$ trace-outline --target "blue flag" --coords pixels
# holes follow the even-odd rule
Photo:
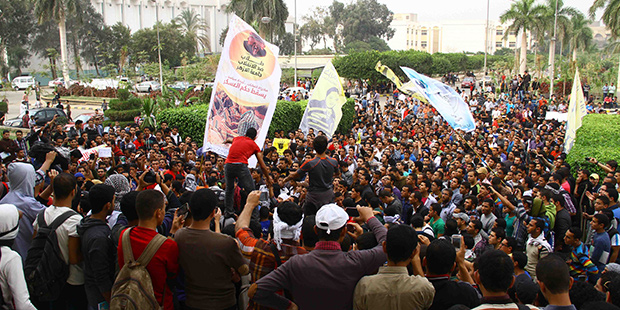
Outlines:
[[[476,127],[475,122],[468,105],[456,91],[449,86],[431,78],[421,74],[410,68],[405,67],[401,67],[402,71],[407,75],[416,86],[415,91],[420,93],[440,114],[454,129],[460,129],[466,132],[474,131]]]

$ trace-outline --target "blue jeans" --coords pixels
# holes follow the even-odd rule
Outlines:
[[[255,189],[254,182],[251,176],[251,174],[246,164],[238,163],[229,163],[225,165],[225,173],[226,191],[224,217],[230,217],[235,213],[233,205],[234,197],[235,181],[237,181],[239,186],[245,190],[248,194]],[[255,212],[258,217],[258,208],[254,208],[253,217]],[[240,208],[243,209],[243,204]]]

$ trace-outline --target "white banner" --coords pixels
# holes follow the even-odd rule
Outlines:
[[[215,78],[206,125],[204,139],[204,149],[212,151],[222,156],[227,157],[230,145],[223,143],[229,138],[245,135],[246,130],[251,127],[256,128],[258,132],[256,143],[262,149],[276,105],[280,80],[282,72],[278,62],[279,47],[265,41],[255,32],[253,28],[237,16],[233,14],[229,27]],[[256,158],[252,156],[249,163],[253,167],[256,163]]]
[[[569,103],[564,144],[564,151],[567,155],[574,143],[577,129],[582,126],[582,118],[587,114],[586,103],[581,85],[579,73],[577,68],[575,73],[573,86],[571,92]]]
[[[400,67],[403,71],[411,80],[413,85],[406,83],[403,87],[411,88],[415,92],[423,96],[441,115],[454,129],[460,129],[467,132],[475,130],[476,125],[468,105],[456,91],[450,87],[438,81],[421,74],[410,68],[404,67]]]
[[[324,133],[330,139],[337,128],[342,116],[342,106],[346,101],[346,99],[340,79],[336,70],[331,61],[326,64],[309,100],[301,122],[299,127],[306,135],[310,128],[314,129],[316,135],[320,131]]]

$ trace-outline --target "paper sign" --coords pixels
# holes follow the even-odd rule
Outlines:
[[[102,158],[108,158],[112,157],[111,147],[103,147],[98,150],[99,157]]]

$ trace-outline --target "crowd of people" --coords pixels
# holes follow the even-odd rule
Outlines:
[[[103,124],[99,118],[66,130],[53,122],[18,133],[13,140],[7,130],[0,141],[2,160],[0,195],[0,309],[504,309],[617,309],[620,305],[620,247],[618,193],[620,174],[616,161],[601,162],[589,157],[590,168],[569,166],[563,151],[564,123],[544,117],[550,106],[567,104],[562,96],[548,101],[526,90],[492,96],[483,93],[463,94],[476,119],[476,131],[465,133],[453,130],[432,106],[398,93],[384,98],[371,88],[355,100],[356,117],[349,131],[327,137],[323,132],[279,131],[262,145],[256,145],[257,130],[251,127],[230,140],[227,158],[202,149],[173,124],[159,123],[157,128]],[[258,167],[248,167],[254,157]]]

